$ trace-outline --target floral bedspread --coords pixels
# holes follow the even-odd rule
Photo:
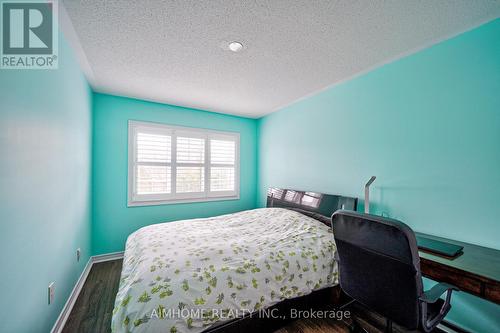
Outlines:
[[[294,211],[278,208],[263,208],[210,218],[179,221],[152,225],[140,229],[128,237],[120,283],[112,319],[112,332],[118,333],[127,332],[183,332],[198,333],[219,322],[232,319],[245,313],[267,308],[282,300],[301,296],[337,283],[337,266],[333,258],[335,246],[330,228],[318,221]]]

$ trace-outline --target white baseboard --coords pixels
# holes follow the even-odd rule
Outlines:
[[[52,329],[51,333],[57,333],[61,332],[72,309],[88,275],[92,266],[92,257],[90,257],[88,261],[74,287],[60,314],[55,323]]]
[[[50,333],[60,333],[64,327],[67,320],[88,276],[93,265],[97,263],[119,259],[123,258],[125,252],[121,251],[117,252],[93,256],[90,257],[85,267],[75,285],[59,316],[58,317]]]
[[[99,255],[93,256],[91,257],[93,261],[93,263],[105,262],[106,261],[121,259],[124,257],[124,251],[118,251],[120,252],[116,252]]]

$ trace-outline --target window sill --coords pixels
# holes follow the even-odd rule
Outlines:
[[[197,203],[217,201],[222,201],[239,200],[241,196],[237,195],[237,196],[214,197],[206,198],[188,198],[184,199],[164,200],[156,200],[140,201],[136,200],[132,201],[130,199],[127,203],[127,207],[155,206],[160,205],[180,204],[187,203]]]

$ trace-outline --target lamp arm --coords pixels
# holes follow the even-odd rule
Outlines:
[[[376,177],[377,176],[372,176],[365,185],[365,204],[364,202],[365,212],[367,214],[369,214],[369,188],[371,184],[375,181]]]

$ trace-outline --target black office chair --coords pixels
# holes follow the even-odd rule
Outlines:
[[[459,290],[454,286],[444,283],[440,283],[424,293],[418,251],[414,233],[406,224],[392,219],[349,211],[339,210],[332,215],[333,232],[337,248],[337,259],[339,264],[340,286],[347,295],[374,311],[387,318],[387,331],[392,332],[392,321],[410,330],[422,329],[426,332],[432,331],[446,315],[451,307],[450,303],[452,290]],[[447,291],[446,297],[444,301],[439,297]]]

